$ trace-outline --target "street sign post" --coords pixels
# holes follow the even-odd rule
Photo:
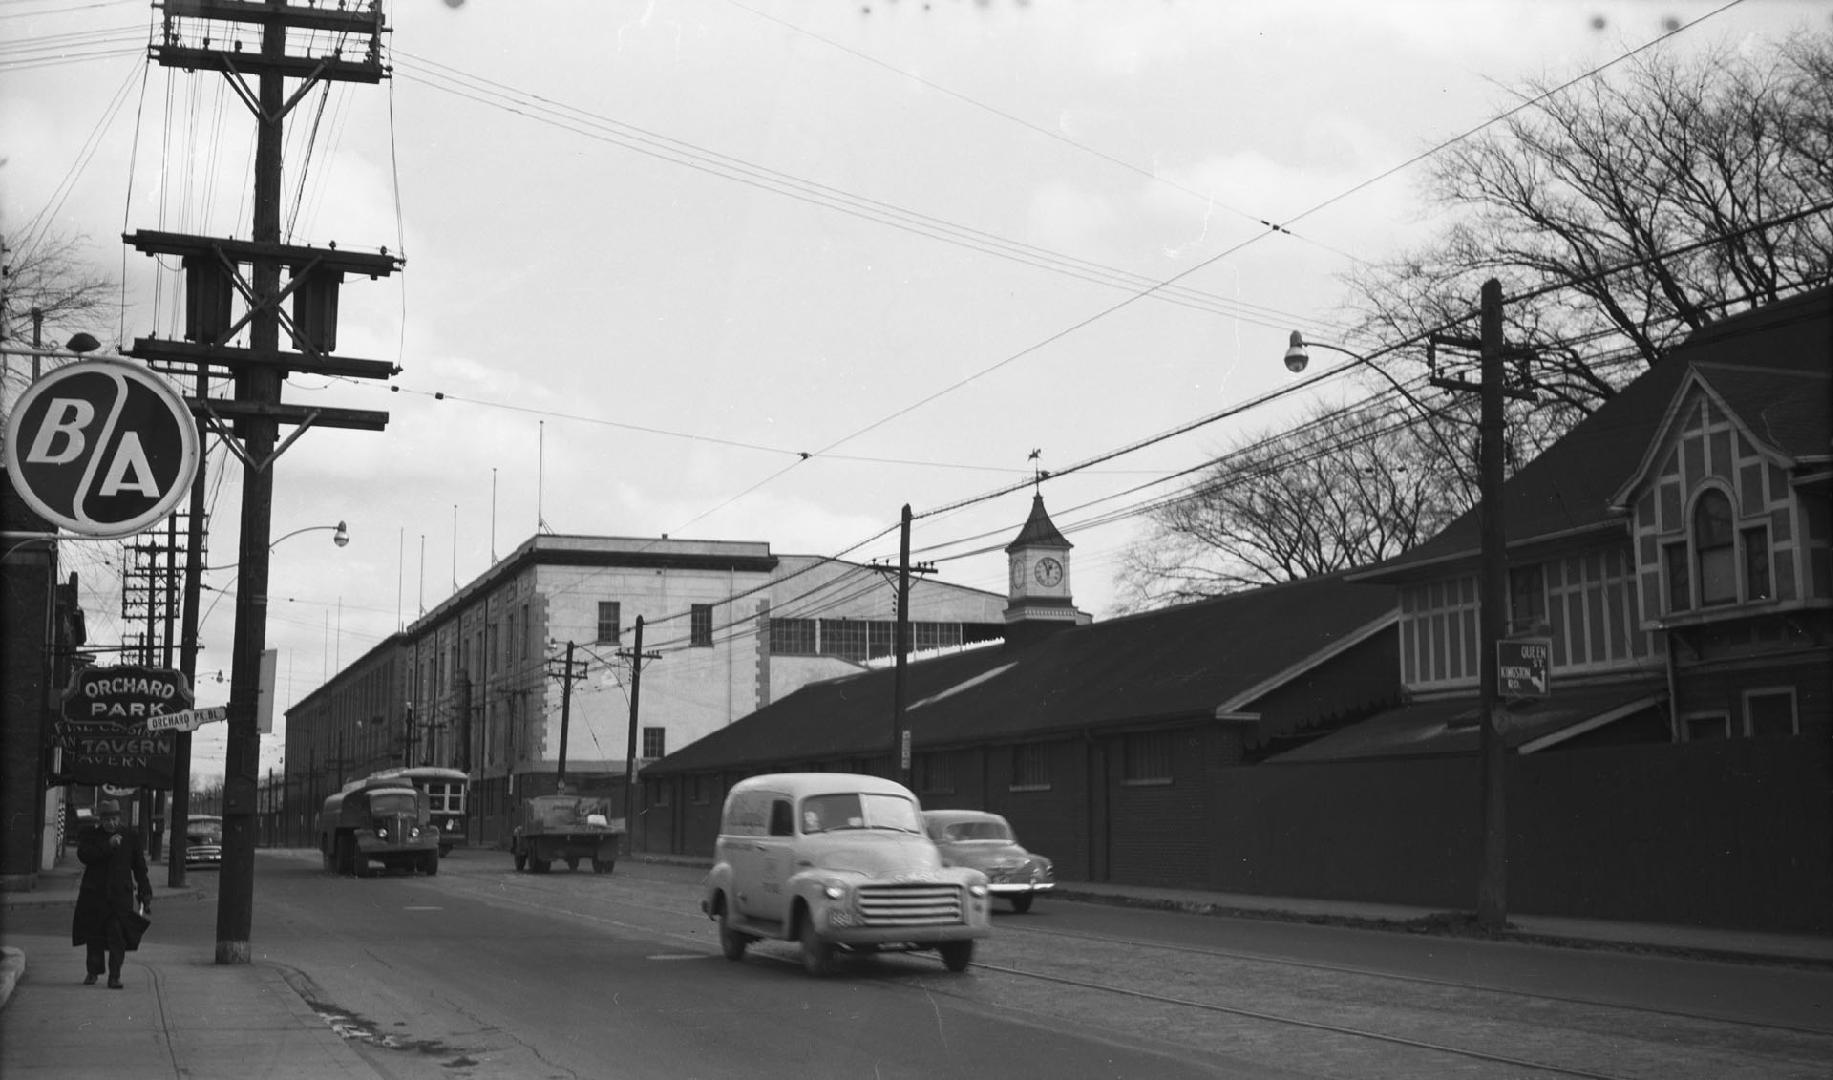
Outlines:
[[[149,732],[172,731],[195,732],[205,723],[227,721],[227,708],[222,706],[193,709],[188,709],[160,716],[148,717],[147,728]]]
[[[6,426],[5,447],[13,484],[27,504],[42,517],[78,535],[106,539],[131,536],[169,515],[188,491],[200,460],[196,424],[183,397],[168,383],[145,368],[116,359],[90,359],[55,369],[32,383],[19,397]]]
[[[1551,642],[1548,637],[1530,638],[1504,638],[1496,642],[1499,686],[1500,696],[1514,698],[1544,698],[1550,695],[1550,664]]]

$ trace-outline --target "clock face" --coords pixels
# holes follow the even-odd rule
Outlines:
[[[1061,582],[1063,575],[1063,566],[1057,559],[1047,557],[1038,561],[1035,567],[1034,575],[1039,584],[1048,587],[1054,587]]]
[[[1010,571],[1010,581],[1013,589],[1017,589],[1023,584],[1025,571],[1025,567],[1022,558],[1015,558],[1011,560]]]

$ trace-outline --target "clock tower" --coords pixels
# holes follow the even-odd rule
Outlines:
[[[1052,523],[1039,492],[1034,498],[1028,519],[1016,537],[1006,548],[1009,564],[1009,601],[1003,615],[1008,626],[1019,623],[1047,623],[1067,626],[1087,621],[1074,607],[1071,593],[1069,553],[1072,545]]]

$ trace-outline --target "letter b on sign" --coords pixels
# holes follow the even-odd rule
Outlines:
[[[183,398],[164,380],[141,367],[115,360],[87,360],[54,370],[37,380],[20,396],[7,423],[5,442],[9,472],[20,495],[39,515],[79,535],[106,538],[131,536],[167,516],[187,491],[200,461],[196,425]]]

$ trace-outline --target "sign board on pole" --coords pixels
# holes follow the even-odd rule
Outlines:
[[[1498,688],[1501,696],[1516,698],[1544,698],[1550,695],[1550,666],[1551,642],[1548,637],[1532,638],[1510,638],[1497,640]]]
[[[260,657],[259,670],[257,713],[257,732],[268,735],[273,730],[275,687],[277,672],[277,649],[264,649]]]
[[[118,359],[91,359],[58,368],[35,380],[19,397],[5,427],[5,452],[14,486],[28,505],[48,521],[79,535],[100,538],[131,537],[170,514],[189,489],[200,459],[197,426],[183,397],[158,374]]]

